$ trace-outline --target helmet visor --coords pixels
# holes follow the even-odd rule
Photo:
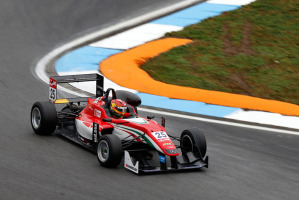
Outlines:
[[[126,113],[127,111],[127,107],[116,107],[116,110],[121,113]]]

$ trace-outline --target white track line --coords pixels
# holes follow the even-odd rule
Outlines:
[[[184,27],[177,26],[171,25],[166,25],[147,23],[134,28],[123,32],[118,34],[104,39],[91,44],[88,46],[115,49],[127,49],[135,47],[143,44],[150,41],[163,37],[167,32],[178,31],[183,29]]]
[[[206,3],[222,4],[227,5],[246,5],[251,3],[255,1],[256,0],[209,0]]]
[[[207,122],[221,124],[226,125],[239,127],[246,128],[261,130],[265,131],[269,131],[278,133],[282,133],[295,135],[299,135],[299,132],[297,131],[293,131],[280,129],[265,127],[257,126],[253,125],[249,125],[235,122],[231,122],[213,119],[203,118],[202,117],[190,116],[182,114],[173,113],[164,111],[154,110],[140,107],[140,108],[137,109],[141,111],[147,112],[165,115],[181,118],[189,119],[194,120]]]
[[[95,39],[95,38],[99,38],[107,35],[107,36],[117,31],[122,30],[144,23],[149,20],[157,18],[185,7],[190,6],[196,3],[202,2],[202,0],[186,0],[158,10],[151,12],[127,21],[119,23],[115,25],[102,30],[97,31],[93,33],[83,36],[68,43],[58,48],[53,50],[47,54],[40,60],[38,62],[36,66],[35,71],[36,75],[44,82],[48,83],[49,77],[46,72],[46,67],[51,60],[55,59],[59,55],[68,50],[86,43]],[[60,90],[63,90],[72,94],[81,95],[79,94],[64,88]]]

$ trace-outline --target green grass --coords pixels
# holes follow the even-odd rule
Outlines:
[[[299,61],[298,57],[299,53],[299,3],[293,0],[258,0],[258,1],[234,11],[226,12],[219,16],[207,19],[197,24],[188,27],[181,31],[168,33],[164,37],[171,37],[192,39],[194,42],[186,46],[177,47],[150,60],[140,67],[146,71],[155,79],[166,83],[196,88],[242,94],[268,99],[273,99],[292,103],[299,104]]]

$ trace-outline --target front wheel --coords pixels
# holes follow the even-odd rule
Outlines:
[[[110,135],[105,135],[100,137],[97,148],[97,156],[98,160],[101,165],[101,166],[110,168],[111,167],[115,167],[119,165],[122,159],[123,152],[122,145],[120,140],[117,136],[109,134]]]
[[[207,148],[206,139],[203,133],[200,132],[196,129],[192,129],[188,130],[184,130],[181,135],[180,142],[182,153],[185,153],[192,152],[195,157],[198,158],[203,158],[205,157]]]
[[[54,132],[56,128],[57,120],[57,112],[54,104],[50,102],[37,102],[33,104],[31,111],[31,124],[33,129],[36,134],[41,135],[48,135]]]

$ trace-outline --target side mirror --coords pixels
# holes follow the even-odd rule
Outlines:
[[[165,118],[163,116],[161,119],[161,124],[165,129]]]
[[[152,116],[147,116],[147,119],[151,120],[152,119],[156,117]]]
[[[105,122],[111,122],[113,120],[110,118],[103,118],[102,121]]]

